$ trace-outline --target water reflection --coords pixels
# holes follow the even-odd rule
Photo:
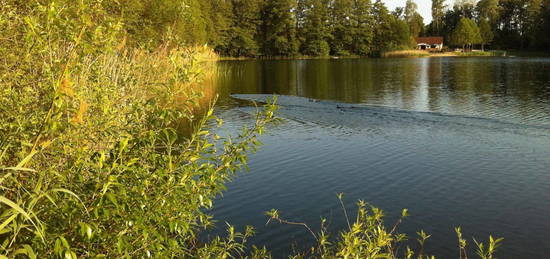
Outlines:
[[[524,122],[548,124],[550,111],[549,99],[550,95],[550,59],[488,58],[419,58],[415,59],[354,59],[332,60],[291,60],[269,61],[232,61],[220,62],[219,68],[221,76],[220,89],[226,96],[232,93],[250,94],[255,93],[293,95],[320,99],[327,99],[353,103],[363,103],[388,106],[417,111],[429,111],[494,118]]]

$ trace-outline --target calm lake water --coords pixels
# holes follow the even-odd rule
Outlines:
[[[422,229],[431,234],[426,250],[440,258],[457,258],[458,252],[453,227],[461,226],[466,237],[485,241],[489,234],[506,238],[497,258],[550,258],[550,59],[496,58],[416,58],[408,59],[281,60],[277,61],[224,61],[219,64],[221,96],[218,113],[227,122],[220,134],[235,134],[241,126],[252,123],[255,109],[247,102],[230,97],[230,94],[281,94],[279,116],[283,119],[260,138],[264,145],[250,159],[250,173],[241,173],[215,205],[213,213],[221,229],[226,221],[240,228],[250,224],[258,229],[250,244],[268,247],[278,259],[313,243],[311,235],[301,227],[275,224],[265,225],[267,219],[264,212],[274,208],[280,210],[285,219],[304,222],[317,229],[322,216],[327,218],[334,233],[347,227],[335,194],[343,191],[349,213],[353,214],[356,200],[362,199],[385,210],[388,224],[393,224],[403,208],[408,208],[412,216],[402,224],[401,231],[412,235]],[[264,96],[236,95],[244,99],[260,99]]]

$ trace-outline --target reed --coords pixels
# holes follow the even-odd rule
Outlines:
[[[381,57],[388,58],[394,58],[413,57],[423,57],[430,56],[430,53],[426,51],[418,50],[398,50],[396,51],[391,51],[383,52],[381,53]]]

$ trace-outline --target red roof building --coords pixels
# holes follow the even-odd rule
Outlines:
[[[434,49],[441,50],[443,47],[444,38],[442,37],[419,37],[415,39],[417,43],[418,49],[427,50]]]

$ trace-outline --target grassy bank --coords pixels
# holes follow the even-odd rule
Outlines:
[[[494,51],[477,51],[461,52],[457,52],[457,56],[474,57],[500,57],[507,56],[507,52],[505,51],[496,50]]]
[[[490,57],[507,56],[507,51],[478,51],[462,52],[458,51],[450,52],[433,52],[422,50],[401,50],[399,51],[393,51],[385,52],[381,53],[381,57],[388,58],[393,58],[416,57],[472,57],[476,56],[481,57]]]
[[[382,52],[379,57],[386,58],[395,58],[414,57],[427,57],[431,55],[430,52],[419,50],[399,50],[395,51],[390,51]]]

